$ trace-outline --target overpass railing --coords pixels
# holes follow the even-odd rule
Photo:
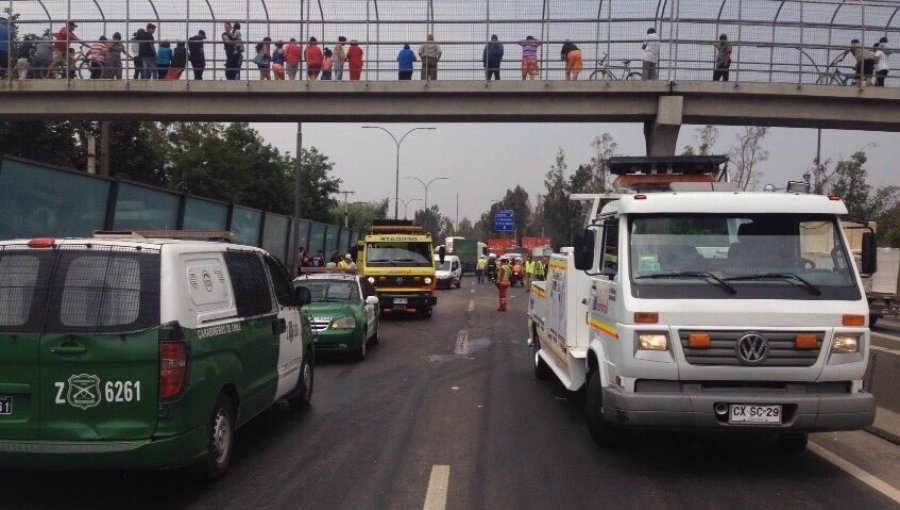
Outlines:
[[[254,61],[256,44],[264,43],[270,52],[293,37],[302,43],[315,36],[320,47],[335,50],[339,36],[358,41],[364,60],[357,79],[368,81],[398,80],[397,54],[406,43],[417,53],[427,34],[433,34],[443,50],[437,80],[485,81],[482,51],[490,36],[496,34],[506,53],[499,69],[502,79],[521,79],[521,40],[530,34],[543,42],[538,51],[538,80],[566,80],[566,68],[559,51],[569,39],[583,52],[583,69],[578,79],[620,79],[640,70],[647,28],[655,28],[660,38],[659,79],[676,81],[711,80],[715,67],[715,41],[724,33],[733,47],[729,79],[736,82],[791,83],[841,83],[844,74],[852,74],[853,56],[838,65],[833,62],[857,38],[869,49],[883,37],[892,45],[900,44],[900,2],[893,0],[846,1],[836,0],[569,0],[462,0],[441,3],[430,0],[332,0],[328,2],[296,0],[9,0],[11,19],[8,41],[12,50],[5,79],[45,79],[48,64],[31,60],[29,71],[17,72],[15,50],[29,37],[51,37],[71,21],[79,24],[75,32],[81,41],[68,40],[75,52],[72,62],[61,57],[62,70],[49,74],[62,79],[90,79],[92,66],[80,43],[91,44],[119,32],[124,48],[120,79],[136,79],[131,38],[150,22],[156,26],[156,50],[164,40],[174,49],[203,30],[208,39],[194,42],[205,49],[204,79],[226,79],[226,48],[221,38],[225,22],[239,23],[245,51],[235,67],[239,81],[281,78],[273,69],[261,71]],[[94,73],[100,79],[118,79],[118,71],[108,68]],[[193,63],[188,63],[184,72],[172,79],[194,80]],[[296,76],[300,81],[310,79],[305,62]],[[420,75],[422,62],[416,62],[412,79],[431,79]],[[888,75],[887,85],[899,85],[898,77]],[[345,64],[342,80],[350,79],[349,64]]]

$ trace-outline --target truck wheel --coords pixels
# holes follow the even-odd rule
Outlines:
[[[623,431],[613,426],[604,420],[602,412],[602,383],[600,378],[599,369],[595,369],[590,373],[586,393],[585,402],[588,426],[590,434],[595,443],[602,448],[608,448],[619,445],[623,435]]]
[[[205,478],[217,478],[222,476],[229,467],[232,455],[235,436],[235,412],[231,400],[223,393],[217,397],[207,424],[207,457],[201,467],[199,474]]]
[[[869,326],[870,328],[874,326],[878,321],[880,317],[877,315],[871,315],[870,313],[869,320],[870,324]]]
[[[432,307],[429,305],[425,305],[420,309],[420,313],[423,318],[431,318],[432,314]]]
[[[778,438],[781,448],[784,453],[791,454],[801,453],[806,449],[808,442],[808,434],[804,432],[785,432],[779,434]]]
[[[541,349],[539,340],[536,335],[532,337],[532,343],[534,359],[534,375],[536,379],[545,380],[549,378],[550,374],[550,368],[539,354]]]
[[[314,366],[312,361],[313,357],[313,351],[307,350],[303,357],[300,369],[300,376],[296,388],[288,398],[288,403],[294,408],[304,408],[309,406],[312,397],[314,384]]]

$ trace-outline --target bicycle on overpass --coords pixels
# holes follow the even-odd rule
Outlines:
[[[815,84],[826,85],[832,84],[846,86],[853,85],[856,77],[856,73],[846,73],[841,71],[837,64],[837,58],[834,59],[825,69],[824,71],[819,73]]]
[[[608,53],[604,53],[601,58],[597,60],[596,69],[589,75],[589,80],[643,80],[643,75],[641,71],[632,71],[631,64],[632,60],[622,60],[623,67],[621,76],[617,76],[610,67],[609,62]]]

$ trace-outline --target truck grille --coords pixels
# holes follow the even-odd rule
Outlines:
[[[691,365],[744,366],[737,354],[737,342],[750,331],[702,331],[680,330],[679,335],[680,341],[686,360]],[[799,332],[769,331],[756,331],[767,339],[768,347],[768,354],[764,361],[754,366],[773,367],[808,367],[815,364],[821,350],[824,339],[824,332],[802,332],[806,334],[815,334],[817,341],[816,349],[796,349],[795,344],[795,337]],[[711,344],[709,349],[693,349],[688,347],[688,338],[691,333],[702,333],[711,335]]]

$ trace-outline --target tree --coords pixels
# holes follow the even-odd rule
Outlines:
[[[543,214],[545,235],[551,238],[554,246],[558,246],[571,244],[572,238],[572,227],[571,222],[572,214],[570,196],[570,184],[565,174],[568,167],[565,161],[565,153],[563,149],[559,148],[556,155],[554,164],[545,176],[545,185],[547,190],[543,200],[544,213]]]
[[[711,154],[720,134],[718,128],[711,125],[707,125],[695,130],[694,139],[697,144],[696,148],[690,145],[684,147],[682,155],[688,156],[697,155],[705,156]]]
[[[729,153],[730,163],[734,169],[731,175],[731,181],[737,184],[742,191],[754,187],[762,173],[757,172],[757,167],[768,159],[770,153],[762,147],[762,143],[768,133],[768,127],[746,127],[736,136],[738,144],[732,147]]]
[[[380,201],[364,202],[355,202],[347,204],[347,215],[349,228],[356,230],[366,229],[372,225],[374,221],[387,218],[388,212],[388,198]],[[345,209],[343,201],[332,206],[328,216],[328,221],[333,224],[344,225]]]
[[[531,209],[529,201],[529,195],[522,186],[518,185],[513,189],[508,189],[503,199],[498,204],[497,210],[512,210],[514,215],[516,226],[516,230],[519,235],[524,235],[531,216]],[[494,214],[498,211],[492,211]]]
[[[428,209],[422,209],[415,211],[414,218],[414,223],[417,225],[421,225],[426,232],[431,234],[433,239],[436,241],[441,238],[440,236],[442,232],[443,218],[440,212],[438,204],[434,204]]]
[[[80,123],[66,121],[60,122],[52,122],[17,121],[13,122],[0,122],[0,154],[15,156],[34,160],[49,164],[81,169],[85,169],[86,152],[80,142],[78,132],[84,126]]]
[[[585,190],[580,192],[593,193],[606,193],[609,187],[609,178],[610,174],[609,159],[615,155],[618,145],[609,133],[604,133],[600,136],[595,138],[591,143],[591,147],[595,149],[595,154],[591,159],[590,167],[592,175]],[[573,191],[577,191],[581,188],[573,188]]]
[[[885,186],[874,189],[867,181],[867,172],[864,167],[867,157],[864,151],[856,151],[849,160],[839,161],[834,169],[833,182],[830,189],[830,194],[840,196],[848,208],[849,220],[863,222],[874,220],[882,216],[895,206],[898,190],[898,186]]]
[[[475,227],[472,223],[467,217],[463,217],[460,221],[457,229],[456,234],[467,239],[472,239],[483,240],[483,238],[479,237],[476,233]]]

